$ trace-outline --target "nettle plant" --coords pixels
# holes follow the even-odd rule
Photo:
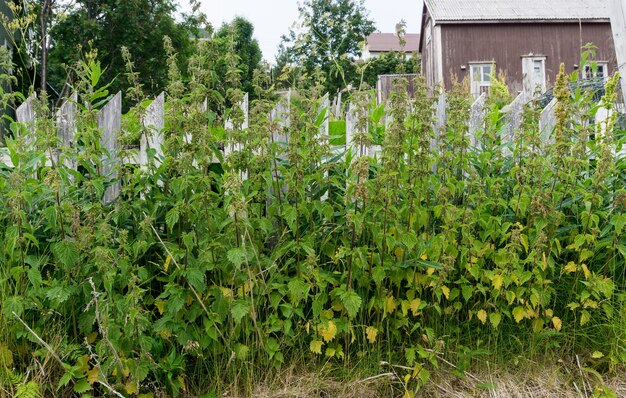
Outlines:
[[[618,76],[611,78],[599,104],[588,91],[572,88],[562,70],[555,89],[557,125],[548,141],[539,130],[539,101],[528,103],[521,127],[509,142],[500,138],[506,121],[501,112],[505,91],[489,99],[479,147],[472,146],[468,124],[471,102],[466,85],[459,83],[447,94],[447,120],[440,131],[433,131],[435,96],[420,76],[414,82],[416,99],[408,98],[405,79],[399,81],[387,104],[377,105],[371,91],[351,93],[355,122],[352,150],[334,148],[322,134],[327,116],[321,73],[308,77],[316,83],[291,92],[287,114],[270,116],[278,99],[267,73],[256,71],[247,119],[239,104],[245,99],[234,51],[218,58],[212,40],[198,42],[197,54],[189,60],[185,81],[170,41],[166,39],[170,80],[167,90],[163,151],[149,150],[147,167],[120,166],[118,174],[122,187],[119,199],[104,205],[101,198],[111,181],[100,172],[108,153],[101,146],[96,114],[110,96],[94,51],[76,66],[77,128],[74,146],[64,147],[56,135],[55,116],[44,97],[35,102],[37,120],[31,127],[12,123],[13,137],[5,140],[12,167],[0,165],[0,293],[0,384],[3,394],[22,396],[194,396],[247,387],[270,369],[294,364],[391,366],[403,375],[401,394],[411,398],[429,379],[432,370],[453,362],[460,375],[480,358],[590,351],[590,366],[600,370],[611,369],[625,360],[623,305],[626,191],[623,160],[615,156],[624,141],[615,134],[615,112],[603,124],[591,124],[600,109],[613,110]],[[126,155],[147,131],[141,120],[148,104],[125,50],[132,107],[124,117],[121,137]],[[225,65],[227,82],[214,82],[214,69]]]

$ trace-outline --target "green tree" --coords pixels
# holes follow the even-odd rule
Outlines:
[[[82,50],[91,47],[98,50],[98,57],[106,71],[103,77],[104,81],[112,81],[110,91],[127,90],[129,83],[122,77],[125,72],[125,65],[121,52],[122,47],[128,48],[134,60],[134,69],[138,74],[145,93],[152,96],[166,87],[168,71],[163,42],[164,35],[170,37],[181,58],[187,58],[193,50],[193,36],[198,32],[197,27],[200,21],[196,16],[185,16],[184,22],[177,22],[174,17],[175,5],[172,0],[77,0],[75,7],[68,13],[67,17],[52,30],[53,44],[50,52],[49,77],[51,83],[58,87],[63,87],[68,78],[73,79],[70,72],[68,77],[67,66],[73,65],[81,56]]]
[[[303,73],[311,75],[320,70],[325,79],[325,88],[330,92],[336,92],[351,84],[358,84],[360,78],[354,60],[361,55],[361,45],[367,36],[375,30],[375,25],[369,16],[362,0],[307,0],[299,5],[300,19],[298,25],[302,27],[302,31],[298,33],[293,29],[283,38],[277,59],[279,69],[287,65],[300,67]]]
[[[253,37],[254,33],[254,25],[243,17],[236,17],[229,23],[224,23],[216,33],[215,38],[222,56],[232,50],[237,56],[239,61],[237,67],[241,73],[240,77],[241,79],[242,89],[246,92],[252,92],[252,83],[255,70],[261,68],[262,54],[258,41]],[[220,81],[225,81],[225,75],[227,68],[223,61],[220,70]]]
[[[421,68],[419,55],[415,54],[408,59],[404,53],[396,52],[390,52],[368,60],[363,66],[362,64],[363,72],[362,81],[370,87],[375,87],[379,75],[401,73],[419,73]]]

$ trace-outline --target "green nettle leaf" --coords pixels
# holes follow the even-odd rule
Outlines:
[[[46,293],[46,297],[51,301],[58,305],[63,303],[68,300],[71,295],[71,291],[69,287],[61,285],[61,286],[52,287],[48,289]]]
[[[5,317],[13,319],[14,317],[13,312],[19,316],[23,315],[22,314],[24,309],[24,305],[22,297],[17,296],[13,296],[6,299],[4,303],[2,303],[2,307]]]
[[[301,278],[293,278],[288,284],[289,291],[292,304],[296,305],[300,303],[304,299],[308,296],[311,286],[310,284],[306,282]]]
[[[378,285],[380,285],[385,278],[386,276],[386,272],[385,268],[380,266],[377,266],[372,269],[372,280]]]
[[[416,235],[413,233],[406,233],[402,234],[401,239],[402,243],[406,246],[409,251],[413,250],[418,241]]]
[[[80,254],[76,246],[73,242],[67,240],[63,240],[65,241],[58,242],[52,245],[51,249],[57,260],[62,264],[68,267],[72,267],[76,265],[79,260]]]
[[[166,223],[169,229],[172,230],[174,226],[178,223],[180,214],[179,211],[178,207],[172,207],[166,214]]]
[[[227,257],[230,262],[237,267],[240,267],[245,261],[245,253],[244,249],[240,248],[231,248],[227,253]]]
[[[203,271],[197,268],[189,268],[185,270],[185,275],[190,285],[196,290],[200,292],[204,291],[206,284],[205,279],[205,275]]]
[[[249,314],[249,305],[248,301],[244,300],[238,300],[236,301],[235,301],[231,309],[231,313],[236,323],[239,323],[243,318]]]
[[[490,321],[494,328],[495,329],[497,329],[500,323],[502,318],[500,313],[494,313],[496,312],[492,313],[489,316]]]
[[[84,393],[92,388],[87,379],[82,379],[77,382],[74,386],[74,390],[75,392],[80,394]]]
[[[34,288],[39,289],[41,286],[42,281],[42,277],[40,272],[38,269],[34,268],[30,268],[27,273],[28,278]]]
[[[59,389],[64,386],[68,384],[71,380],[72,378],[72,374],[69,372],[65,372],[67,373],[64,373],[59,381],[58,386],[57,388]]]
[[[468,285],[464,285],[462,288],[462,295],[465,301],[468,302],[471,297],[473,293],[473,289],[472,287]]]
[[[350,318],[354,318],[357,314],[360,308],[362,303],[362,299],[357,293],[352,290],[348,291],[345,291],[340,295],[341,301],[345,308]]]

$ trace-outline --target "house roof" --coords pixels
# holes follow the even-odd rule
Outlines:
[[[502,21],[528,21],[532,20],[547,21],[586,20],[610,20],[610,14],[607,0],[424,0],[425,6],[436,23],[472,22],[479,21],[491,22]]]
[[[396,51],[413,52],[418,51],[420,34],[411,34],[407,33],[405,36],[406,43],[404,48],[401,47],[397,35],[393,33],[381,33],[377,32],[367,36],[366,43],[367,47],[370,52],[385,52]]]

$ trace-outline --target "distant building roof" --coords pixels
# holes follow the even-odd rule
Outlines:
[[[406,42],[405,46],[401,47],[398,36],[394,33],[380,33],[373,33],[367,37],[366,41],[367,49],[371,52],[388,52],[395,51],[414,52],[418,51],[420,34],[406,34],[404,38]]]
[[[549,20],[557,21],[570,20],[610,20],[610,14],[607,0],[425,0],[425,4],[434,20],[438,23],[442,22],[481,21],[491,22],[502,21]]]

